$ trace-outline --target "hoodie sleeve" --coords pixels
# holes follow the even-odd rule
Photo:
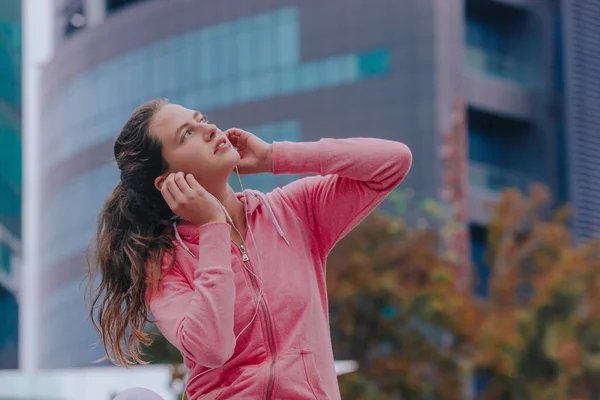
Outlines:
[[[286,202],[291,205],[298,215],[309,227],[317,238],[322,256],[326,256],[335,244],[380,204],[391,191],[398,186],[410,169],[413,155],[407,146],[399,142],[377,139],[361,138],[349,139],[323,139],[317,142],[300,143],[284,142],[273,143],[272,152],[273,174],[298,174],[315,173],[321,175],[298,180],[283,188],[282,192]]]
[[[193,282],[189,282],[179,268],[174,268],[163,276],[158,290],[149,296],[149,307],[159,329],[169,342],[182,352],[185,357],[200,365],[210,368],[216,368],[224,364],[233,354],[235,343],[234,327],[235,276],[231,267],[230,224],[217,222],[203,225],[199,228],[199,259],[191,259],[194,264]],[[166,256],[163,265],[163,272],[167,267],[170,259]],[[180,265],[182,260],[176,260]]]

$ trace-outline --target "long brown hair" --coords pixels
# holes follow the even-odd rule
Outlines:
[[[88,291],[91,301],[90,317],[102,340],[106,354],[111,361],[125,366],[135,363],[145,364],[142,358],[142,345],[151,345],[152,339],[144,331],[149,315],[146,302],[146,290],[149,282],[158,282],[163,255],[168,249],[174,254],[172,241],[167,229],[173,214],[159,192],[154,186],[154,180],[168,169],[162,155],[160,142],[149,134],[149,129],[153,116],[168,101],[164,100],[153,100],[138,107],[124,125],[114,146],[114,156],[121,173],[121,179],[108,198],[99,216],[96,235],[88,251],[89,278]]]

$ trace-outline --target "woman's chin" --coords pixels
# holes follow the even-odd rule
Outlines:
[[[232,165],[235,169],[235,166],[237,166],[240,160],[241,159],[239,154],[237,151],[233,150],[232,152],[231,150],[231,155],[228,154],[228,161],[231,162]]]
[[[227,154],[223,161],[225,165],[225,169],[226,168],[231,171],[235,171],[236,168],[240,160],[240,156],[237,152],[233,151],[232,154]]]

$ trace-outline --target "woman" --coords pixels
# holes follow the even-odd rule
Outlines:
[[[190,373],[187,389],[190,399],[340,399],[329,332],[325,269],[327,255],[336,243],[374,209],[402,180],[411,166],[411,151],[401,143],[376,139],[324,139],[314,143],[266,143],[250,133],[235,128],[222,132],[200,113],[160,100],[141,105],[125,124],[115,144],[115,156],[122,177],[100,213],[94,262],[102,276],[95,294],[91,316],[103,340],[107,354],[120,363],[140,362],[140,344],[151,343],[143,331],[150,313],[164,336],[180,350]],[[240,174],[316,174],[265,194],[249,190],[235,194],[226,181],[236,168]]]

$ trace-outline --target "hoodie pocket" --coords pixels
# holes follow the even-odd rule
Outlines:
[[[316,365],[314,356],[312,352],[305,350],[297,350],[296,352],[283,354],[278,357],[277,363],[276,382],[272,398],[275,399],[305,399],[326,400],[327,396],[323,387]]]
[[[301,351],[301,356],[305,371],[307,381],[316,400],[324,400],[328,398],[325,392],[317,369],[315,360],[313,352]]]

